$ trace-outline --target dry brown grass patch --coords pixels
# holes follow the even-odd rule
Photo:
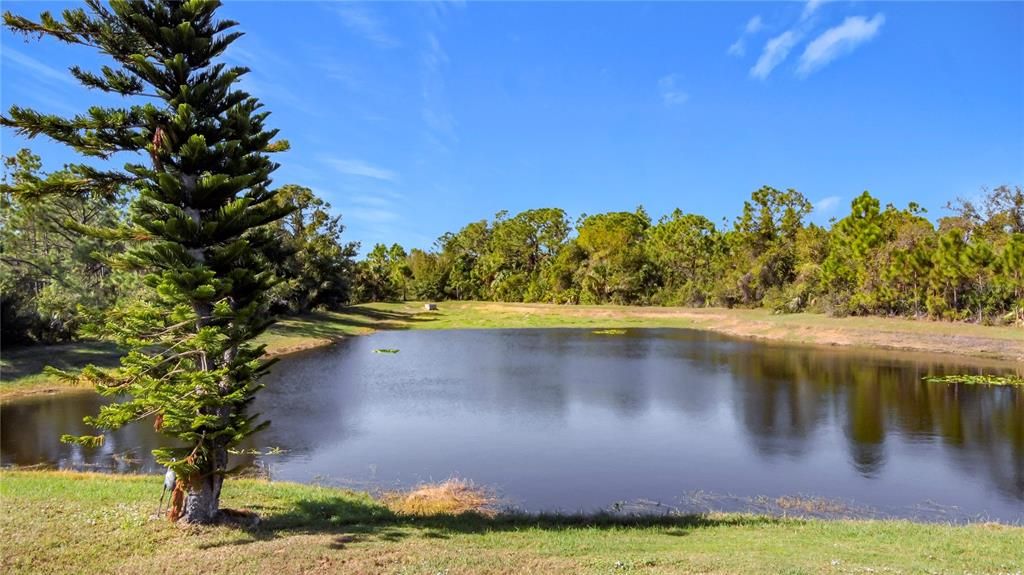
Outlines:
[[[450,479],[440,483],[420,485],[410,490],[385,493],[381,498],[382,502],[396,514],[415,516],[446,515],[458,515],[468,513],[473,513],[489,516],[496,515],[498,499],[489,491],[464,479]]]

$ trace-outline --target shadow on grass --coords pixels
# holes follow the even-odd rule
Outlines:
[[[273,327],[273,333],[278,336],[330,339],[343,335],[355,333],[360,330],[400,330],[409,329],[416,323],[436,321],[435,317],[413,311],[385,310],[361,306],[356,306],[343,309],[337,312],[313,312],[300,316],[284,317]]]
[[[296,501],[290,508],[269,510],[256,505],[249,508],[261,515],[261,522],[255,527],[239,529],[239,538],[230,541],[215,543],[208,546],[240,545],[292,535],[335,535],[328,546],[335,549],[343,548],[346,543],[370,540],[393,541],[412,536],[447,540],[452,534],[481,534],[497,532],[532,530],[559,531],[591,529],[659,528],[664,535],[684,536],[693,530],[712,527],[778,524],[782,519],[768,516],[738,515],[718,517],[700,514],[626,515],[607,513],[583,514],[531,514],[510,512],[488,515],[472,512],[455,515],[444,514],[420,516],[398,515],[379,502],[338,497],[328,499]]]
[[[64,370],[75,370],[91,364],[103,367],[116,367],[119,361],[120,353],[116,345],[108,342],[87,341],[59,344],[4,348],[3,353],[2,375],[5,382],[22,377],[42,373],[44,367],[49,366]]]

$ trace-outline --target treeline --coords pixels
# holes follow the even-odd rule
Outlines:
[[[83,175],[66,170],[42,174],[40,158],[25,149],[4,160],[4,175],[0,193],[0,322],[3,346],[33,343],[51,343],[75,338],[96,312],[119,306],[124,307],[143,296],[144,290],[139,273],[120,269],[112,263],[112,256],[125,251],[132,239],[109,234],[103,240],[82,232],[91,229],[121,227],[127,230],[134,215],[128,208],[131,191],[116,181],[107,189],[83,186]],[[255,233],[272,235],[271,241],[260,242],[265,269],[276,278],[270,294],[272,313],[297,314],[318,308],[337,308],[350,302],[358,243],[342,242],[343,225],[339,216],[330,215],[330,206],[307,188],[286,184],[273,200],[296,208],[288,216]]]
[[[286,184],[274,200],[295,207],[289,216],[256,233],[273,235],[260,243],[265,269],[276,278],[270,294],[273,314],[300,314],[315,309],[336,309],[354,302],[401,300],[475,300],[593,304],[764,307],[780,312],[818,311],[834,315],[892,315],[1024,325],[1024,190],[1002,186],[986,192],[978,204],[961,199],[946,206],[951,214],[934,224],[914,202],[900,210],[864,192],[852,202],[849,213],[826,228],[806,221],[813,206],[800,192],[763,187],[753,193],[733,222],[719,226],[704,216],[677,211],[653,221],[644,209],[581,216],[574,224],[561,208],[541,208],[470,223],[457,232],[443,234],[430,251],[378,244],[357,263],[358,243],[342,241],[342,219],[308,188]],[[84,175],[67,169],[43,174],[40,159],[26,149],[4,159],[3,183],[0,188],[0,302],[3,346],[75,339],[97,311],[128,305],[147,291],[138,274],[112,265],[112,256],[125,251],[133,238],[113,235],[101,239],[85,231],[119,226],[129,230],[133,213],[127,208],[133,191],[113,180],[107,188],[84,187]]]
[[[866,191],[851,202],[850,213],[827,228],[806,222],[813,206],[799,191],[782,191],[766,186],[753,193],[734,222],[720,227],[706,217],[677,210],[655,222],[641,206],[636,211],[583,215],[573,225],[564,211],[556,208],[528,210],[513,216],[501,211],[492,221],[480,220],[441,237],[432,251],[377,244],[357,267],[352,296],[359,301],[410,299],[603,304],[766,307],[779,312],[817,311],[839,316],[877,314],[998,323],[1024,323],[1024,193],[1021,188],[1000,187],[986,192],[980,204],[961,199],[948,205],[951,215],[933,224],[915,202],[902,209],[882,203]]]

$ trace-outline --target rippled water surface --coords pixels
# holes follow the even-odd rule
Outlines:
[[[586,330],[496,330],[490,331],[382,332],[279,362],[256,406],[273,424],[250,447],[281,447],[287,452],[262,459],[276,479],[390,488],[457,476],[496,488],[509,503],[528,509],[595,510],[620,502],[655,501],[676,507],[738,505],[789,495],[820,497],[895,515],[1024,520],[1024,388],[923,383],[921,376],[974,369],[941,357],[769,345],[689,330],[629,330],[625,335],[599,335]],[[49,463],[64,467],[115,469],[153,469],[147,458],[157,439],[148,425],[135,425],[114,434],[103,448],[92,450],[60,444],[59,434],[87,432],[80,418],[95,412],[101,400],[87,393],[28,399],[3,406],[0,418],[3,465]],[[398,348],[398,354],[373,354],[376,348]]]

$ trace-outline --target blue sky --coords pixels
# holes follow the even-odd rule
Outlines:
[[[363,241],[364,251],[376,241],[428,248],[438,235],[500,211],[556,206],[572,215],[645,207],[656,217],[677,207],[718,220],[737,215],[750,192],[764,184],[800,190],[817,205],[816,221],[844,214],[851,199],[865,189],[896,205],[918,200],[936,218],[949,198],[977,195],[980,187],[1024,182],[1024,3],[888,3],[815,1],[783,3],[386,3],[238,2],[226,4],[222,15],[239,21],[246,35],[229,50],[228,60],[254,69],[242,84],[272,110],[271,122],[292,145],[274,181],[310,186],[343,215],[347,239]],[[26,42],[3,31],[0,101],[60,113],[117,100],[77,88],[66,71],[68,64],[101,62],[86,50],[49,42]],[[73,159],[69,152],[39,139],[30,145],[51,169]],[[30,15],[67,5],[4,1],[4,9]],[[3,131],[2,153],[10,154],[27,143]]]

